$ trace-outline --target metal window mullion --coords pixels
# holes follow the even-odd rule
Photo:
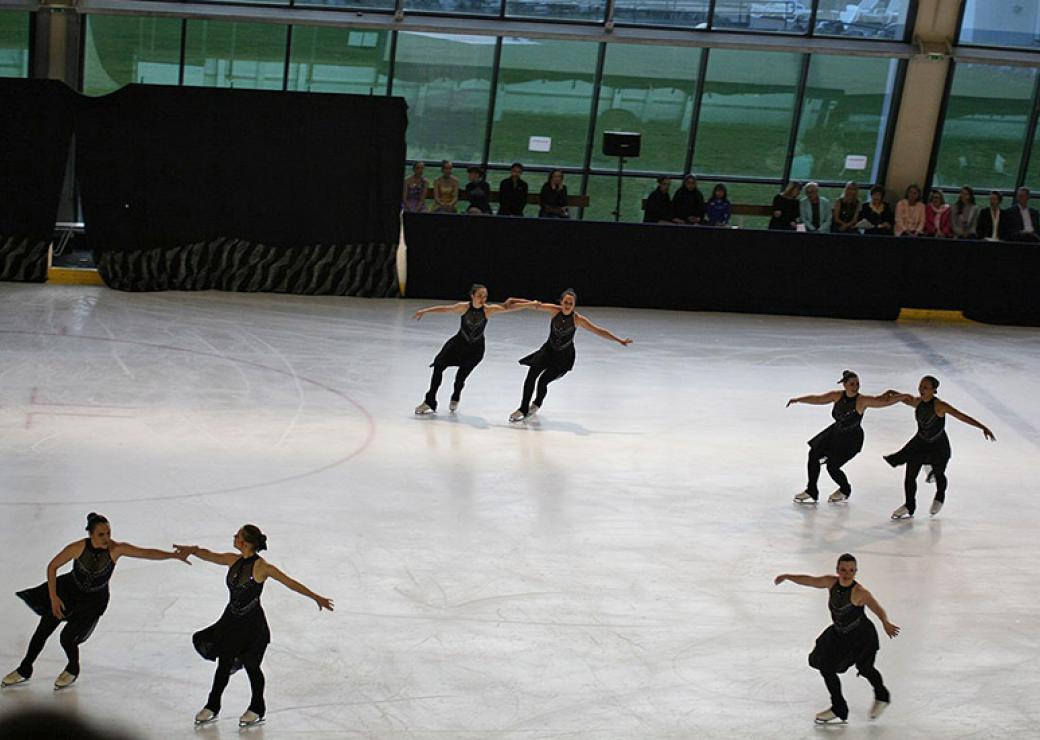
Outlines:
[[[706,30],[710,31],[714,29],[715,12],[716,10],[717,0],[709,0],[709,3],[707,11],[707,15]]]
[[[580,195],[586,195],[590,176],[591,161],[595,140],[597,117],[604,71],[607,46],[606,42],[599,45],[593,83],[590,118],[588,127],[585,153],[583,161],[581,186]],[[584,212],[584,207],[579,209],[578,220],[583,220]]]
[[[481,167],[486,170],[489,161],[494,122],[495,108],[497,101],[497,89],[499,80],[503,41],[503,37],[497,37],[494,51],[488,103],[488,108],[481,163]]]
[[[616,4],[616,0],[607,0],[605,8],[605,15],[603,20],[605,28],[609,30],[613,27]]]
[[[815,35],[815,29],[818,10],[820,0],[813,0],[808,21],[807,36],[811,37]]]
[[[786,183],[790,181],[790,171],[792,166],[799,133],[804,105],[803,104],[811,62],[811,54],[807,53],[803,55],[801,72],[795,94],[794,108],[792,116],[792,127],[789,138],[788,150],[786,154],[782,180]]]
[[[289,24],[286,27],[285,49],[283,65],[283,76],[282,91],[288,91],[288,85],[292,47],[293,25]]]
[[[184,86],[186,54],[186,43],[188,19],[182,17],[181,26],[179,57],[178,86]]]
[[[699,120],[707,74],[710,49],[702,48],[698,68],[698,77],[695,89],[693,107],[686,156],[684,162],[683,174],[692,172],[696,145],[696,139],[699,127]]]
[[[961,0],[960,5],[957,24],[953,41],[953,45],[957,47],[961,42],[962,31],[966,13],[967,0]],[[915,23],[916,21],[916,11],[915,13]],[[915,12],[916,8],[917,3],[915,3]]]
[[[1033,149],[1034,140],[1037,130],[1040,98],[1040,73],[1034,73],[1036,78],[1034,82],[1034,87],[1030,117],[1027,127],[1025,140],[1021,159],[1016,177],[1016,189],[1025,184]]]
[[[392,97],[394,76],[396,68],[396,57],[398,42],[398,31],[390,31],[390,44],[388,65],[387,72],[388,80],[387,78],[386,95]]]

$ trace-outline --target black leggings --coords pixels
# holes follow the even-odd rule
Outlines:
[[[431,409],[436,410],[437,405],[436,394],[442,382],[444,370],[449,366],[435,364],[431,378],[431,382],[430,387],[426,394],[424,401]],[[468,377],[479,363],[479,362],[459,366],[455,376],[453,393],[451,399],[457,402],[460,400],[462,390]]]
[[[519,410],[525,415],[529,413],[531,402],[537,384],[537,394],[534,399],[534,404],[541,407],[546,396],[548,384],[560,378],[569,371],[552,368],[530,367],[524,383],[522,400]]]
[[[221,657],[218,661],[211,690],[206,705],[214,714],[219,714],[221,706],[221,697],[229,681],[234,662],[234,658]],[[257,663],[244,662],[243,666],[249,678],[251,689],[251,699],[248,709],[254,712],[261,717],[265,716],[266,708],[264,697],[265,679],[258,659]]]
[[[807,467],[808,471],[808,480],[806,491],[816,500],[819,494],[817,484],[821,468],[820,458],[825,456],[810,448]],[[826,468],[829,475],[838,485],[847,498],[851,495],[851,486],[845,473],[840,469],[848,460],[836,461],[828,457],[826,464]]]
[[[34,663],[51,634],[58,628],[62,621],[49,614],[42,617],[31,639],[25,655],[17,670],[19,674],[26,678],[32,677]],[[60,643],[67,657],[66,671],[78,677],[80,671],[78,646],[81,641],[80,636],[84,629],[84,625],[73,621],[68,621],[60,635]]]
[[[873,653],[870,657],[856,663],[856,668],[859,675],[867,679],[873,688],[876,700],[886,702],[890,701],[890,695],[883,683],[881,674],[874,666],[875,655]],[[840,680],[837,673],[820,671],[831,697],[831,711],[843,720],[847,719],[849,711],[841,690]]]
[[[914,514],[916,507],[917,479],[923,464],[918,462],[907,462],[904,481],[905,505],[909,513]],[[945,497],[948,481],[945,473],[946,463],[932,466],[932,472],[936,485],[936,492],[935,499],[941,502],[945,502]]]

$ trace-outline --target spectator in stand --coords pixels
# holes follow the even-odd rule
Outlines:
[[[925,223],[923,231],[923,235],[940,238],[952,238],[954,234],[951,226],[952,210],[945,200],[943,193],[937,189],[932,189],[929,202],[925,209]]]
[[[672,223],[673,217],[673,208],[670,194],[671,178],[664,176],[657,179],[658,185],[650,195],[646,198],[643,223]]]
[[[516,161],[510,168],[510,176],[501,182],[499,192],[499,205],[498,215],[523,216],[523,212],[527,202],[528,190],[528,184],[522,179],[523,165]]]
[[[1001,207],[1002,199],[1002,194],[997,191],[991,191],[989,195],[989,202],[988,207],[980,211],[976,224],[976,232],[979,238],[989,241],[1002,241],[1006,239],[1008,218],[1005,217],[1005,213]]]
[[[423,175],[424,171],[424,163],[420,161],[413,164],[413,174],[404,181],[402,200],[402,207],[404,211],[415,213],[422,213],[426,211],[425,201],[427,196],[428,182]]]
[[[540,208],[539,217],[546,218],[569,218],[569,212],[567,204],[567,189],[563,183],[564,177],[562,170],[554,169],[550,173],[540,192]]]
[[[726,186],[719,182],[713,189],[711,198],[705,206],[705,220],[708,225],[717,226],[729,226],[731,218],[731,207]]]
[[[801,190],[801,183],[792,181],[777,195],[773,199],[772,206],[773,210],[772,217],[768,225],[769,230],[786,230],[791,231],[795,230],[800,216],[800,208],[799,197]]]
[[[810,182],[805,187],[806,196],[800,202],[800,218],[807,232],[828,232],[831,227],[831,205],[829,200],[819,194],[819,185],[815,182]]]
[[[859,221],[859,216],[862,208],[859,198],[859,187],[854,181],[846,182],[841,198],[835,202],[834,209],[832,231],[836,233],[847,233],[854,232]]]
[[[465,188],[465,195],[469,203],[466,214],[492,214],[489,200],[490,188],[484,178],[484,171],[478,167],[471,167],[466,170],[469,180]]]
[[[905,197],[897,203],[895,214],[895,223],[894,236],[919,236],[923,231],[925,224],[925,208],[921,200],[921,190],[918,185],[914,184],[909,186],[905,192]]]
[[[456,213],[460,187],[458,180],[452,174],[453,164],[447,160],[443,160],[441,167],[442,175],[434,181],[434,204],[433,213]]]
[[[954,236],[963,239],[976,239],[976,223],[979,213],[976,203],[973,189],[968,186],[963,186],[960,191],[956,202],[952,208],[951,223]]]
[[[1015,202],[1005,213],[1007,220],[1007,231],[1009,240],[1021,242],[1036,242],[1040,241],[1038,234],[1040,230],[1040,214],[1037,209],[1030,207],[1030,190],[1025,187],[1019,187],[1015,195]]]
[[[673,219],[676,223],[689,224],[701,224],[705,219],[705,202],[702,194],[698,187],[695,175],[689,174],[684,177],[682,186],[676,192],[672,201]]]
[[[892,235],[895,217],[891,207],[884,201],[885,189],[879,185],[874,185],[870,191],[870,200],[863,205],[860,214],[860,220],[868,222],[872,225],[863,232],[874,235]]]

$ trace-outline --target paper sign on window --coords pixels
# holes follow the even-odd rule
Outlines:
[[[551,148],[551,137],[541,136],[531,136],[529,139],[529,144],[528,149],[532,152],[550,152]]]
[[[845,170],[865,170],[867,167],[868,157],[864,155],[847,155],[845,162]]]

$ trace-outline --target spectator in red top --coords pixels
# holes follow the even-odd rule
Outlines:
[[[942,191],[932,190],[929,201],[925,208],[925,221],[923,229],[923,235],[942,238],[952,238],[954,235],[952,227],[952,215],[950,206],[946,204]]]

